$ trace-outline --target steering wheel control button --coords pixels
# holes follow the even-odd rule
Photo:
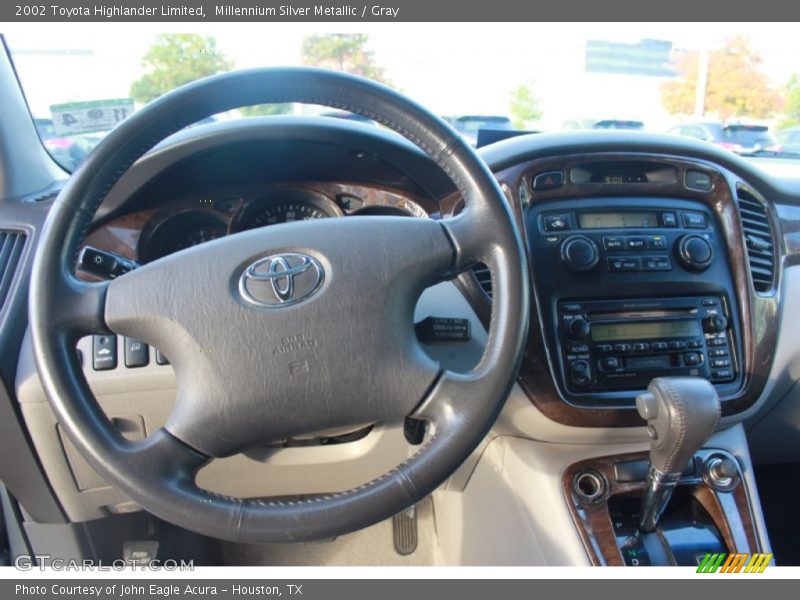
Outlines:
[[[160,349],[156,349],[156,363],[159,365],[166,365],[170,364],[168,359],[167,358],[162,352]]]
[[[687,188],[700,191],[710,191],[713,186],[710,175],[704,172],[693,170],[686,170],[684,183]]]
[[[686,270],[697,273],[704,271],[710,266],[713,260],[713,250],[709,242],[704,237],[694,234],[682,236],[676,244],[676,256]]]
[[[132,338],[124,337],[124,359],[126,368],[137,368],[146,366],[149,362],[149,345]]]
[[[566,239],[561,247],[560,257],[563,265],[568,269],[575,272],[584,272],[593,269],[597,264],[599,260],[599,254],[597,246],[594,241],[584,236],[574,235]]]
[[[702,213],[690,212],[683,212],[682,217],[684,226],[689,229],[702,229],[706,227],[706,222],[705,217]]]
[[[321,264],[311,256],[300,253],[282,253],[268,256],[258,260],[248,266],[241,275],[239,281],[239,291],[242,298],[252,305],[268,308],[278,308],[294,305],[313,295],[322,285],[325,273]]]
[[[460,318],[452,318],[430,316],[415,324],[415,330],[419,341],[425,344],[448,343],[461,343],[468,342],[471,338],[470,323],[468,319]]]
[[[540,191],[558,188],[564,185],[564,176],[562,171],[550,171],[537,174],[534,178],[532,184],[532,189],[536,191]]]
[[[571,222],[569,214],[560,214],[556,215],[545,215],[543,218],[543,227],[544,231],[550,233],[564,231],[572,229]]]
[[[95,371],[114,370],[117,366],[117,336],[113,335],[97,335],[93,336],[93,367]]]

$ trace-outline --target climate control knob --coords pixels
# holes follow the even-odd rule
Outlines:
[[[711,265],[714,255],[713,250],[710,244],[704,237],[694,234],[689,234],[681,237],[677,242],[675,248],[676,257],[685,269],[697,273],[704,271]]]
[[[597,265],[599,258],[599,254],[597,246],[590,238],[580,235],[574,235],[569,237],[562,243],[560,251],[560,258],[563,265],[568,269],[575,272],[583,272],[591,270]]]

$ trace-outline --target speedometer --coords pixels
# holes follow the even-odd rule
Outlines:
[[[208,211],[196,210],[189,210],[176,213],[159,215],[147,224],[143,230],[139,241],[138,258],[143,264],[179,251],[222,237],[227,234],[225,222],[217,215]]]
[[[326,197],[309,190],[299,189],[281,189],[259,197],[243,208],[234,218],[231,224],[231,232],[241,231],[268,226],[299,221],[341,216],[342,212],[335,203]]]
[[[274,203],[270,203],[254,214],[249,220],[250,228],[260,227],[282,223],[314,219],[326,218],[332,216],[316,206],[312,204],[300,201],[279,202]]]

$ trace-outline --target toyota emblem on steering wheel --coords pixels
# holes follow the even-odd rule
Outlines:
[[[290,306],[307,298],[316,292],[324,280],[324,271],[320,263],[312,257],[301,253],[285,253],[267,256],[253,263],[244,270],[239,281],[239,292],[246,301],[254,305],[271,308]]]

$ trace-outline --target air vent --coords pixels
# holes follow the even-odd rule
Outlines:
[[[774,287],[775,267],[775,257],[774,240],[772,230],[765,206],[755,197],[747,191],[740,189],[737,190],[740,215],[743,227],[744,237],[752,276],[753,286],[756,292],[763,293],[769,292]]]
[[[490,297],[492,296],[492,283],[490,270],[485,264],[479,263],[478,265],[474,266],[472,270],[479,284],[486,294]]]
[[[45,194],[34,197],[32,201],[37,203],[42,202],[48,202],[53,200],[59,195],[59,190],[51,192]]]
[[[20,260],[25,242],[25,234],[18,232],[0,230],[0,309],[4,306]]]

